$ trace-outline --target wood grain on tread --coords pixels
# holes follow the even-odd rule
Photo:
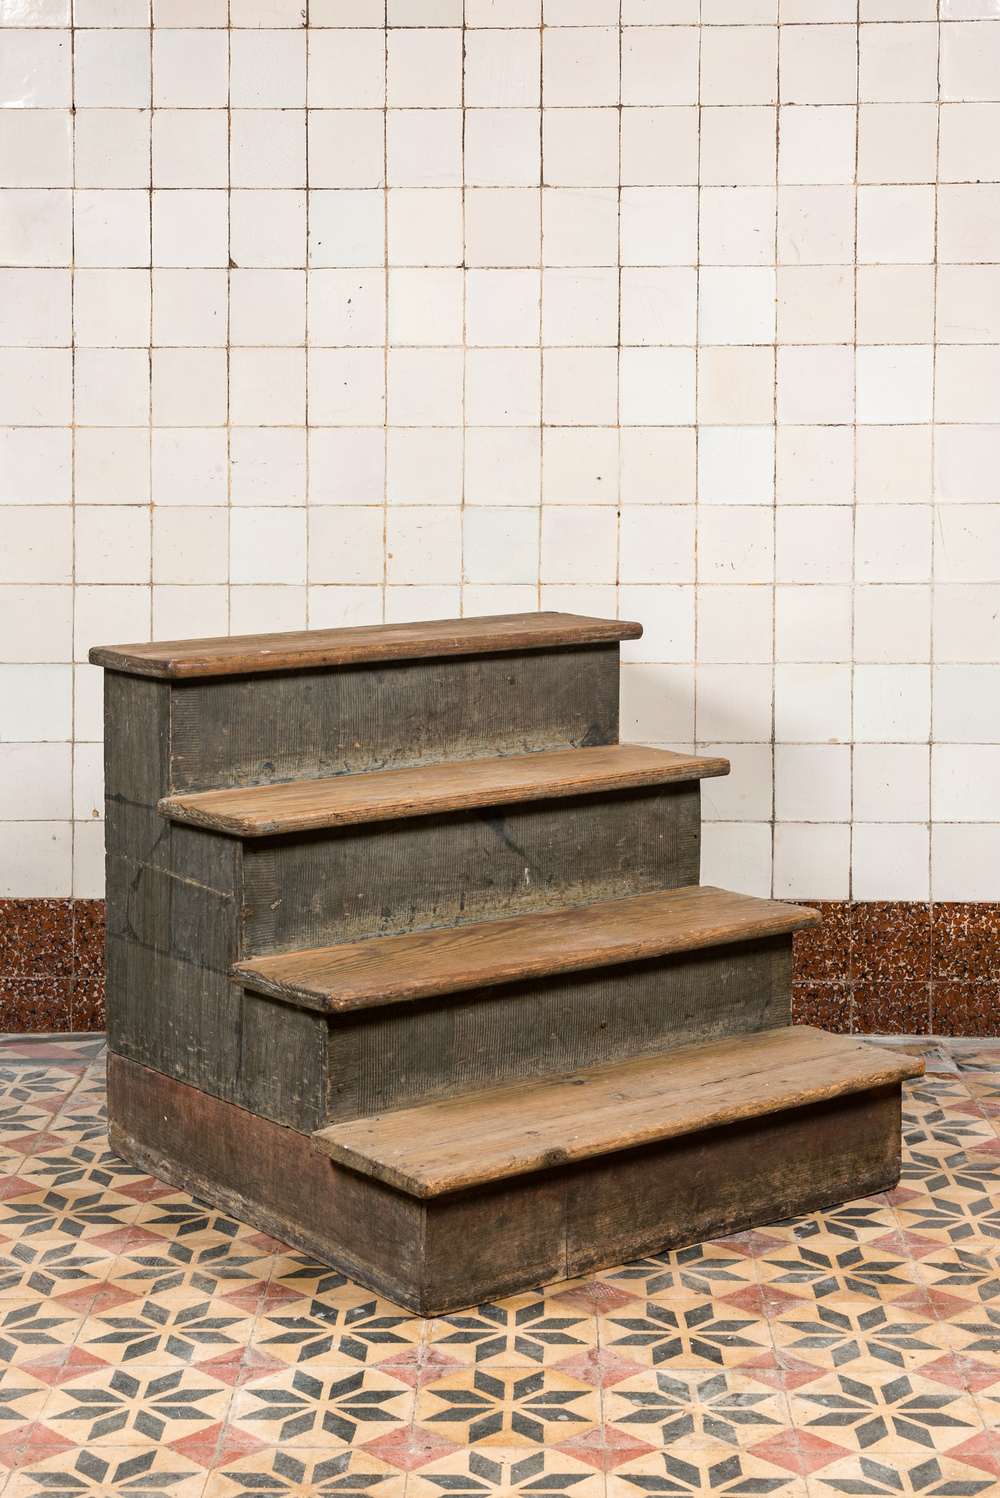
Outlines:
[[[257,837],[514,803],[727,775],[730,765],[726,759],[679,754],[638,745],[609,745],[366,773],[169,797],[159,801],[159,812],[170,819],[237,836]]]
[[[687,887],[519,917],[254,958],[233,965],[230,976],[245,987],[308,1007],[335,1012],[501,984],[521,979],[635,961],[698,948],[785,934],[819,923],[818,911],[754,898],[706,886]]]
[[[807,1027],[791,1027],[670,1052],[650,1058],[369,1117],[317,1131],[312,1137],[316,1148],[336,1161],[417,1197],[432,1197],[478,1185],[814,1103],[923,1074],[921,1060]]]
[[[641,624],[552,612],[544,612],[307,631],[93,647],[88,654],[91,663],[124,673],[170,679],[221,676],[305,669],[422,657],[455,656],[552,648],[639,638],[643,633]]]

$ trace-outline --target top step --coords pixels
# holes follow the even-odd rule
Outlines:
[[[89,662],[120,673],[171,680],[264,673],[412,659],[516,652],[636,639],[643,633],[641,624],[551,612],[542,612],[293,632],[95,647],[89,651]]]

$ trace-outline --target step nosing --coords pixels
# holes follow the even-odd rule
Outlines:
[[[432,1197],[627,1150],[873,1090],[922,1073],[920,1060],[805,1027],[789,1026],[590,1069],[586,1074],[600,1100],[585,1113],[567,1113],[573,1102],[572,1075],[534,1081],[369,1116],[316,1131],[311,1138],[317,1151],[411,1195]],[[685,1075],[702,1067],[711,1073],[700,1085],[719,1094],[715,1103],[700,1102]],[[531,1129],[508,1121],[531,1111]],[[823,1082],[815,1081],[818,1066],[826,1068]],[[759,1061],[760,1053],[771,1054],[770,1066]],[[632,1096],[621,1094],[632,1078]]]
[[[89,651],[89,662],[118,672],[173,681],[309,669],[335,669],[361,665],[531,651],[545,652],[575,645],[613,645],[642,636],[642,626],[636,622],[550,612],[424,621],[415,623],[348,627],[322,630],[96,646]]]
[[[170,820],[205,827],[230,835],[252,838],[476,809],[483,806],[513,804],[637,790],[672,784],[684,784],[729,773],[729,761],[716,756],[686,755],[642,745],[616,744],[590,747],[552,749],[485,759],[449,761],[167,796],[158,801],[158,812]]]
[[[817,923],[820,916],[811,909],[735,895],[712,887],[692,886],[501,919],[249,958],[231,966],[230,977],[253,990],[337,1012],[376,1005],[649,960],[697,950],[784,936]]]

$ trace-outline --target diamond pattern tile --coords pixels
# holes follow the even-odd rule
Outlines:
[[[32,1039],[0,1040],[0,1495],[4,1498],[259,1498],[378,1493],[379,1498],[569,1494],[576,1498],[750,1494],[789,1498],[844,1494],[986,1495],[1000,1491],[1000,1051],[993,1042],[920,1041],[932,1067],[906,1094],[903,1180],[894,1192],[619,1266],[434,1319],[416,1318],[336,1271],[115,1158],[104,1135],[103,1062],[97,1038]]]

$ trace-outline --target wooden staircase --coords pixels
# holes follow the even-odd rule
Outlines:
[[[89,658],[106,669],[109,1092],[112,1146],[125,1158],[343,1269],[405,1307],[431,1314],[891,1187],[899,1177],[901,1080],[924,1070],[920,1061],[791,1023],[791,934],[818,921],[816,912],[699,885],[700,779],[728,773],[727,761],[618,743],[619,641],[640,635],[640,625],[549,613],[95,649]]]

